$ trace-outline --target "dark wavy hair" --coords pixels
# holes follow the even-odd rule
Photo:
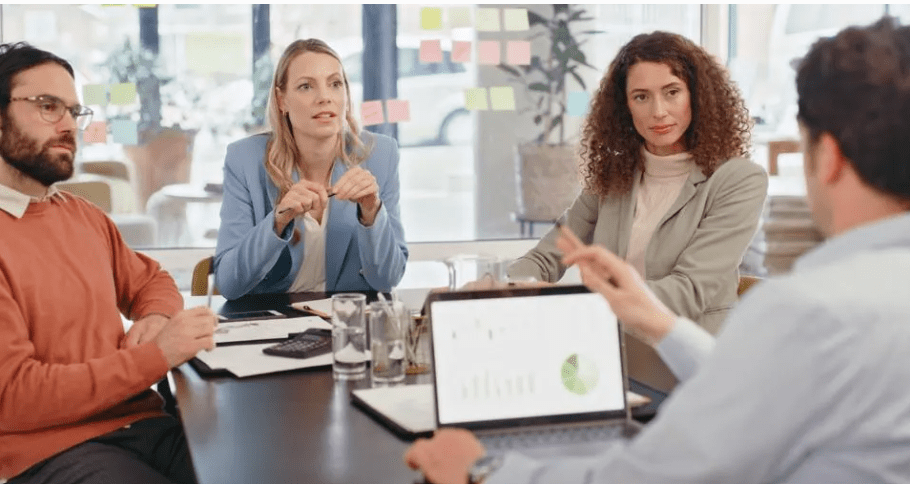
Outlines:
[[[602,197],[628,193],[632,188],[636,171],[643,169],[644,160],[641,151],[645,139],[635,130],[628,104],[626,90],[629,69],[638,62],[655,62],[669,66],[673,74],[685,82],[690,92],[692,120],[684,135],[685,148],[706,176],[711,176],[718,166],[731,158],[747,155],[749,150],[751,121],[740,92],[730,79],[727,71],[702,48],[679,34],[658,31],[651,33],[638,35],[622,47],[603,78],[592,105],[591,111],[584,123],[580,153],[583,163],[582,170],[587,188]]]
[[[894,18],[886,17],[868,26],[847,28],[833,37],[821,39],[814,44],[797,68],[798,118],[806,128],[811,142],[817,142],[822,133],[829,133],[837,142],[841,151],[865,183],[884,193],[910,203],[910,144],[907,139],[910,132],[910,27],[900,27]]]
[[[0,113],[5,114],[10,101],[10,97],[13,86],[13,78],[21,72],[46,63],[55,63],[66,69],[70,75],[74,77],[74,70],[69,62],[50,52],[39,49],[25,42],[0,44]]]

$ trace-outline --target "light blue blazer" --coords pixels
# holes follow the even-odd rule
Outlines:
[[[235,299],[246,294],[287,292],[298,274],[303,256],[303,239],[294,246],[291,242],[294,224],[293,220],[280,238],[274,231],[274,207],[279,191],[266,172],[264,162],[269,133],[248,137],[228,145],[224,168],[224,194],[214,266],[216,284],[222,295],[229,299]],[[356,202],[329,198],[329,216],[326,226],[326,291],[389,290],[401,281],[408,256],[399,209],[400,187],[398,172],[399,154],[396,142],[389,137],[364,131],[360,136],[368,146],[372,145],[372,155],[360,165],[377,179],[382,205],[372,226],[366,227],[359,222]],[[333,186],[349,168],[337,159],[330,178]],[[298,173],[294,172],[295,181],[299,180]]]

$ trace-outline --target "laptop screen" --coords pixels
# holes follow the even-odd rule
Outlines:
[[[572,420],[580,415],[602,417],[623,415],[625,400],[618,322],[602,295],[591,293],[581,286],[548,288],[439,294],[430,304],[438,424],[483,427],[483,423],[518,419],[523,422]]]

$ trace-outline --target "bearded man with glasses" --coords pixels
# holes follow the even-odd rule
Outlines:
[[[143,482],[160,483],[196,483],[180,421],[163,413],[163,399],[150,388],[171,369],[214,345],[215,316],[208,308],[183,309],[183,301],[172,278],[155,261],[128,248],[113,222],[97,207],[83,199],[57,189],[53,184],[72,177],[77,146],[75,135],[91,121],[92,111],[78,103],[71,64],[55,55],[24,43],[0,44],[0,286],[0,484]],[[136,322],[125,333],[120,313]]]

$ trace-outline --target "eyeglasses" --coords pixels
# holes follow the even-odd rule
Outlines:
[[[92,118],[93,112],[90,108],[77,104],[71,106],[67,106],[64,101],[54,96],[46,95],[37,95],[39,96],[21,97],[11,97],[9,101],[27,101],[37,105],[42,119],[50,123],[58,123],[67,111],[75,118],[78,130],[83,130],[88,127]]]

